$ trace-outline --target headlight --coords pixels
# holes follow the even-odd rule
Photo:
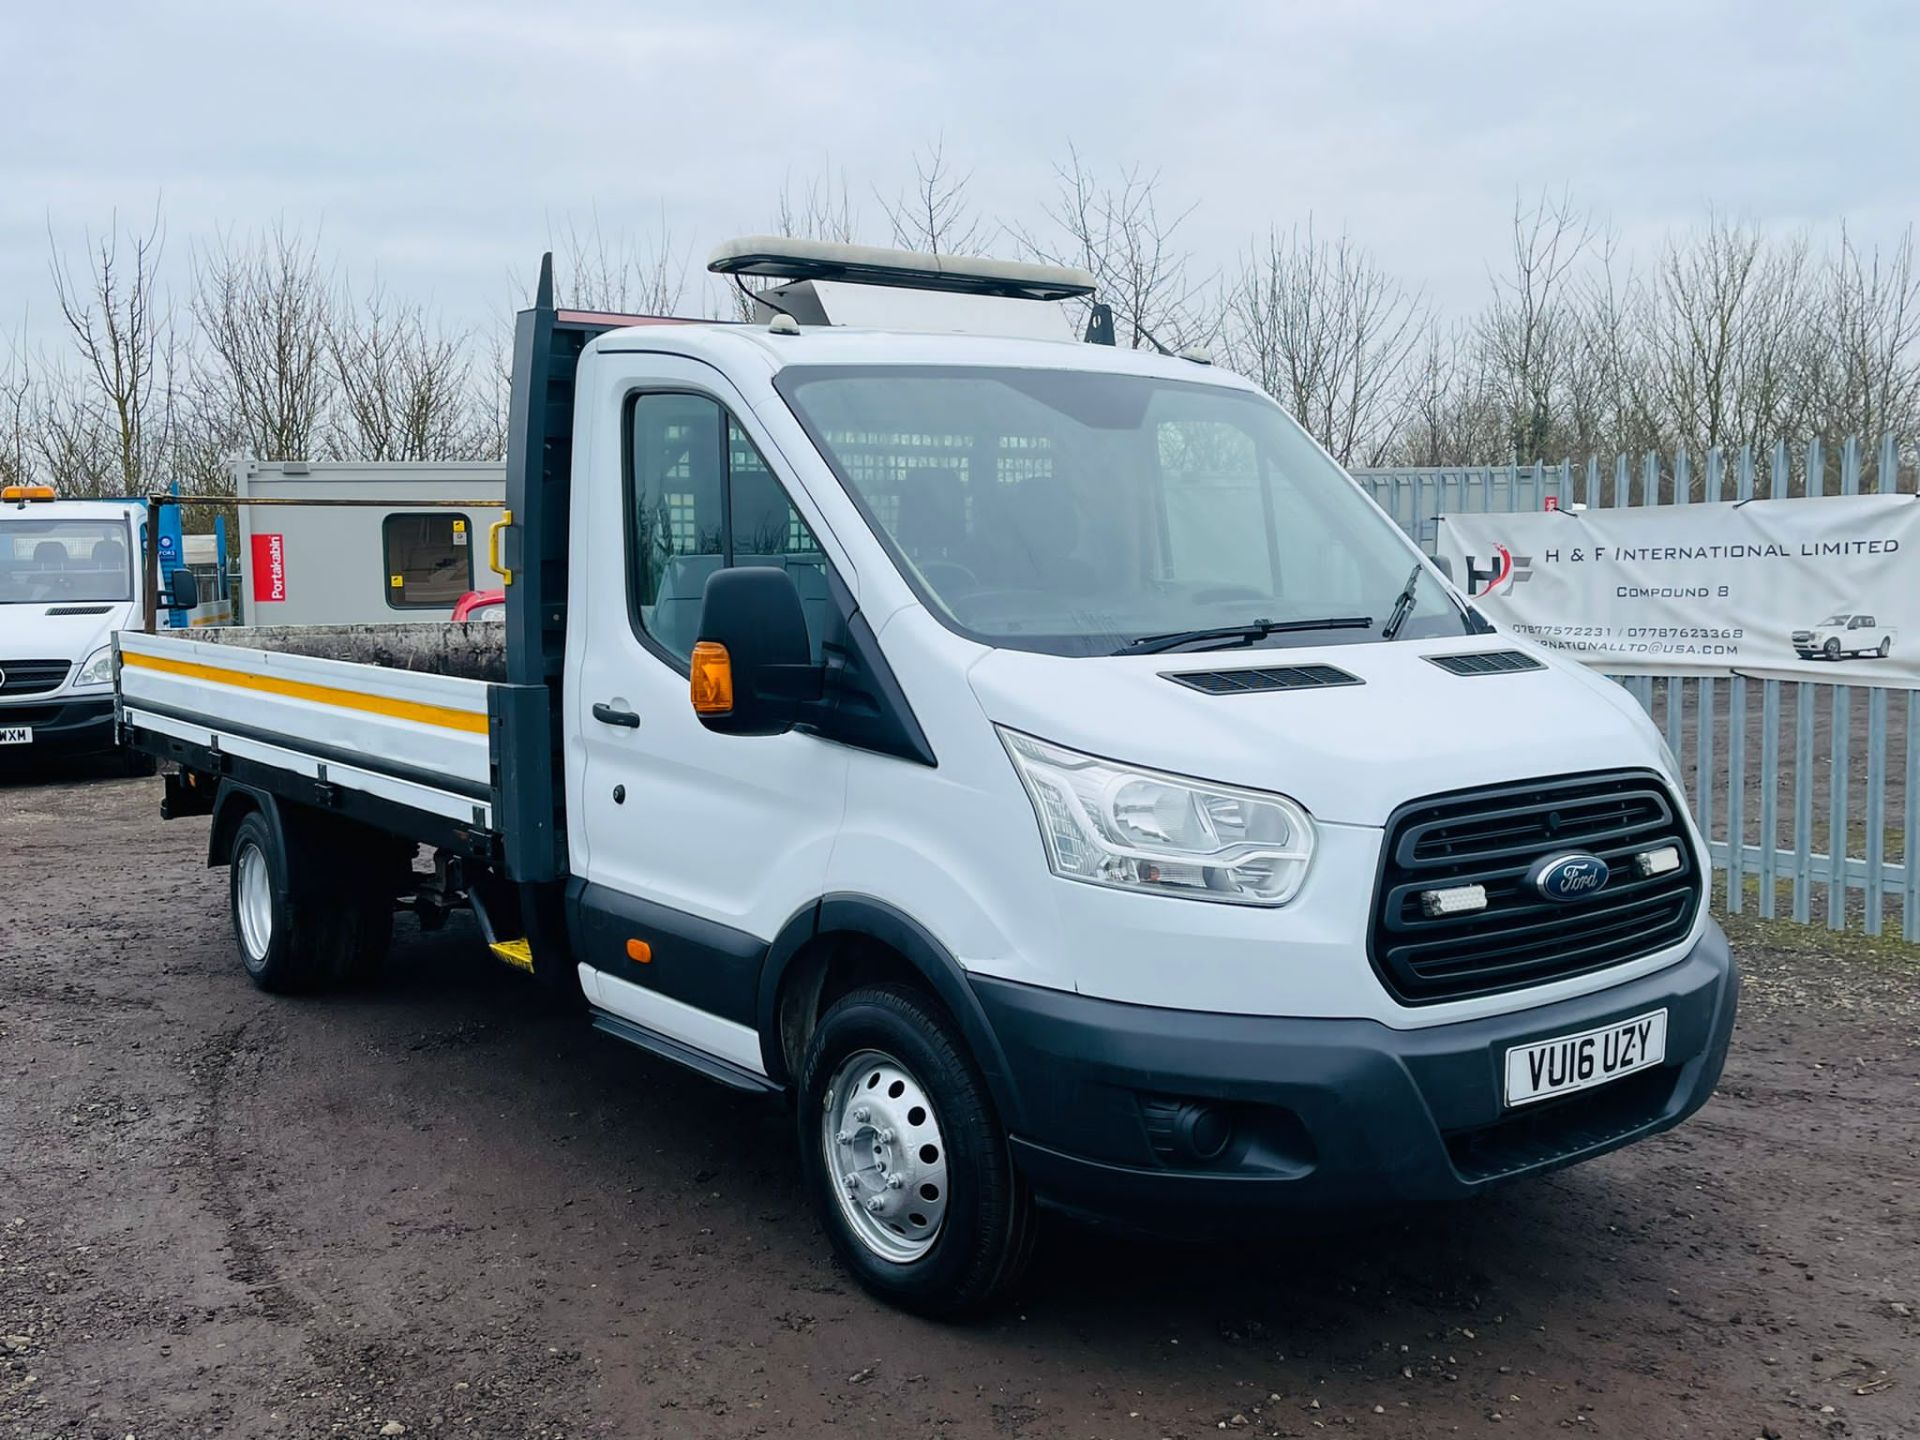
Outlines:
[[[105,684],[111,683],[113,676],[113,648],[108,644],[91,653],[81,667],[74,683],[78,686]]]
[[[1293,800],[1273,794],[1233,789],[1122,765],[1068,750],[1004,728],[998,730],[1035,808],[1051,870],[1064,878],[1129,890],[1230,903],[1277,906],[1293,898],[1305,878],[1313,847],[1313,823]]]

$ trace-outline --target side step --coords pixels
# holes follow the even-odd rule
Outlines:
[[[534,968],[530,944],[526,938],[500,941],[489,941],[489,949],[497,958],[514,967],[531,974]]]
[[[768,1095],[780,1093],[780,1087],[766,1077],[700,1051],[606,1011],[595,1009],[592,1013],[592,1024],[599,1030],[740,1091]]]

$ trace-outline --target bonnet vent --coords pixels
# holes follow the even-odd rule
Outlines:
[[[1307,665],[1179,673],[1162,672],[1165,678],[1203,693],[1218,695],[1356,685],[1363,683],[1359,678],[1345,671],[1329,665]]]
[[[1545,668],[1540,661],[1522,652],[1510,650],[1484,652],[1432,655],[1424,657],[1437,666],[1457,676],[1474,676],[1537,670]]]

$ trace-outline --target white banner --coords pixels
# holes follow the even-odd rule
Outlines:
[[[1456,585],[1501,628],[1613,673],[1751,674],[1920,688],[1920,501],[1909,494],[1449,516],[1438,526],[1437,560]]]

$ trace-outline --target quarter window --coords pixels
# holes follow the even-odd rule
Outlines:
[[[696,642],[707,576],[731,564],[782,564],[793,577],[803,602],[816,660],[825,628],[828,598],[825,557],[811,531],[748,436],[717,402],[700,394],[666,393],[637,396],[630,410],[627,500],[631,603],[635,628],[684,663]]]
[[[426,608],[449,607],[472,588],[472,552],[470,524],[465,516],[441,512],[389,514],[382,524],[387,603],[394,608]]]

